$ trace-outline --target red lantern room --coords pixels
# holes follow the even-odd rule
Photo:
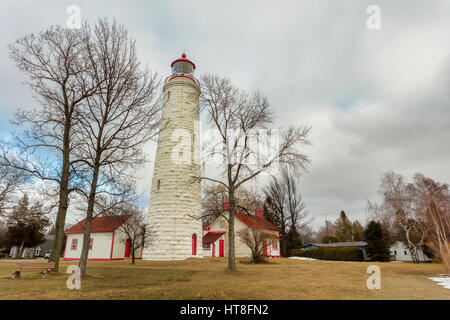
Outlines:
[[[198,84],[198,82],[194,77],[194,71],[196,67],[194,63],[188,59],[187,60],[186,55],[184,52],[181,57],[172,62],[171,66],[172,70],[172,75],[167,78],[166,82],[176,77],[184,77],[189,78]]]

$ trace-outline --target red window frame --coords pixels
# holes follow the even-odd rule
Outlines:
[[[77,250],[78,240],[79,239],[72,239],[71,248],[72,252],[74,250]]]

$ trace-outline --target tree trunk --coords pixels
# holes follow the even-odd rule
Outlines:
[[[19,259],[21,257],[24,245],[24,241],[23,240],[20,246],[20,247],[17,248],[16,259]]]
[[[59,188],[59,199],[58,210],[55,225],[55,237],[52,248],[50,258],[49,260],[55,263],[53,270],[55,272],[59,272],[59,263],[63,248],[65,223],[68,206],[69,191],[68,184],[69,186],[70,170],[69,145],[70,138],[69,138],[71,122],[67,117],[72,117],[71,116],[66,116],[66,120],[64,132],[63,145],[63,154],[61,176]]]
[[[228,238],[229,242],[228,251],[228,271],[237,271],[235,259],[235,244],[234,223],[235,203],[234,194],[234,190],[230,190],[229,193],[229,219]]]
[[[93,214],[96,194],[96,190],[98,181],[99,171],[99,164],[98,166],[99,161],[96,161],[97,164],[94,166],[94,171],[91,183],[91,188],[88,200],[88,205],[86,217],[86,224],[83,237],[83,245],[79,263],[80,270],[81,276],[85,275],[90,245],[90,239],[92,224]]]

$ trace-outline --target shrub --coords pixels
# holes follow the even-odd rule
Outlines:
[[[343,261],[363,261],[364,259],[362,250],[356,247],[346,247],[342,248],[328,247],[319,247],[319,248],[307,250],[302,249],[298,249],[292,250],[292,256],[306,257],[320,260]]]

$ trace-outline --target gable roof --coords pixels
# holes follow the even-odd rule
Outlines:
[[[235,214],[236,218],[237,218],[249,227],[251,227],[269,230],[276,231],[280,231],[279,228],[274,225],[262,217],[250,215],[245,213],[240,212]]]
[[[132,215],[121,215],[119,216],[107,216],[97,217],[92,220],[92,226],[91,233],[108,232],[112,232],[119,228],[122,224],[128,220]],[[86,225],[86,219],[84,219],[66,231],[65,234],[70,234],[83,233]]]
[[[213,243],[222,236],[222,235],[226,233],[223,231],[219,232],[209,232],[203,236],[202,241],[202,242],[206,244],[209,243]]]
[[[354,247],[367,246],[367,243],[363,241],[356,241],[354,242],[346,242],[326,243],[310,243],[302,247],[312,246],[311,245],[319,247]]]

